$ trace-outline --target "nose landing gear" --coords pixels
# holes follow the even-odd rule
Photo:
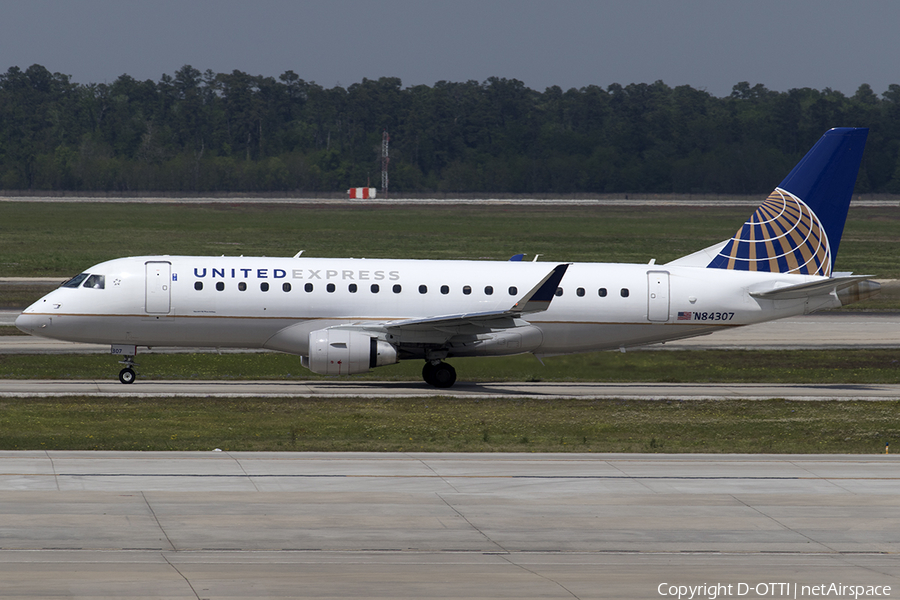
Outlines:
[[[134,382],[136,378],[136,374],[133,367],[138,366],[134,361],[134,355],[129,356],[125,356],[123,361],[119,361],[119,364],[123,364],[127,366],[119,372],[119,381],[123,384],[130,384]]]
[[[442,361],[426,361],[422,371],[422,376],[425,382],[437,388],[449,388],[456,382],[456,371],[452,366]]]
[[[133,383],[136,378],[136,374],[134,370],[129,367],[127,368],[123,368],[119,373],[119,379],[121,383],[125,384],[129,384]]]
[[[119,381],[123,384],[130,384],[134,382],[136,378],[136,374],[133,368],[138,365],[133,361],[137,353],[137,346],[128,344],[113,344],[111,347],[111,353],[115,356],[120,356],[124,358],[118,363],[126,366],[119,373]]]

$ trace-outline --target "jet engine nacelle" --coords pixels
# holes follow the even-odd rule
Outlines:
[[[302,364],[313,372],[324,375],[341,375],[363,373],[375,367],[398,363],[398,355],[396,347],[386,342],[361,332],[336,329],[315,330],[309,334],[309,357],[303,357]]]

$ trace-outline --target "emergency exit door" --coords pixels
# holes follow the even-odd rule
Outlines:
[[[665,271],[650,271],[647,273],[648,279],[648,320],[656,322],[667,322],[669,319],[669,273]]]
[[[148,314],[169,314],[171,305],[171,262],[154,261],[145,263],[145,282],[146,286],[145,301],[145,309]]]

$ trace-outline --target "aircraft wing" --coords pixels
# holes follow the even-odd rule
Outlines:
[[[543,311],[548,309],[561,280],[570,264],[559,264],[545,276],[527,293],[508,309],[502,310],[473,313],[465,313],[389,322],[384,324],[388,328],[419,330],[447,327],[455,327],[467,325],[484,325],[490,322],[495,322],[491,325],[495,327],[502,321],[508,321],[507,327],[515,326],[511,321],[525,314]]]
[[[442,343],[449,337],[456,335],[476,335],[500,329],[508,329],[530,325],[521,319],[522,315],[547,310],[567,269],[570,264],[559,264],[550,271],[527,293],[508,309],[470,313],[451,314],[420,318],[389,321],[376,324],[352,324],[335,326],[334,329],[345,329],[379,333],[407,340],[415,339],[425,343]]]

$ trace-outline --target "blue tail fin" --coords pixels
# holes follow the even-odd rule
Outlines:
[[[827,131],[712,261],[708,268],[831,276],[868,132],[867,128],[837,128]]]

